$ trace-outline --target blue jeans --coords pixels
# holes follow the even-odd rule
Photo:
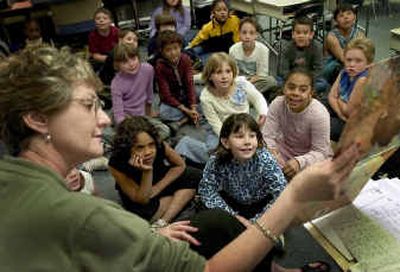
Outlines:
[[[160,106],[160,118],[163,120],[171,122],[179,121],[185,117],[186,116],[182,111],[175,107],[170,106],[164,103],[161,103]]]

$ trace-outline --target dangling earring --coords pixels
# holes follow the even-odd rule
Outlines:
[[[51,135],[48,133],[47,132],[44,136],[45,140],[46,143],[50,143],[51,141]]]

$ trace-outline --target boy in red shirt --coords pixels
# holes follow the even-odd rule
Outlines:
[[[95,11],[94,15],[94,19],[96,27],[89,35],[89,52],[91,57],[97,62],[104,63],[109,53],[118,42],[118,28],[112,25],[112,15],[110,11],[104,8],[100,8]]]

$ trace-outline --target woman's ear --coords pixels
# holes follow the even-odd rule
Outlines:
[[[25,114],[22,117],[27,127],[28,127],[37,132],[41,134],[47,134],[48,132],[48,118],[43,114],[36,112],[29,112]]]
[[[224,148],[228,150],[229,150],[229,148],[228,139],[226,138],[221,138],[220,141]]]

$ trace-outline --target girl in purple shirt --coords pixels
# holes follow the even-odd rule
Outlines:
[[[111,86],[111,91],[113,108],[114,120],[118,124],[124,120],[126,116],[141,116],[145,115],[152,116],[153,86],[154,70],[152,66],[146,63],[141,63],[139,57],[138,50],[131,46],[121,43],[116,46],[114,54],[114,65],[118,72],[112,81]]]

